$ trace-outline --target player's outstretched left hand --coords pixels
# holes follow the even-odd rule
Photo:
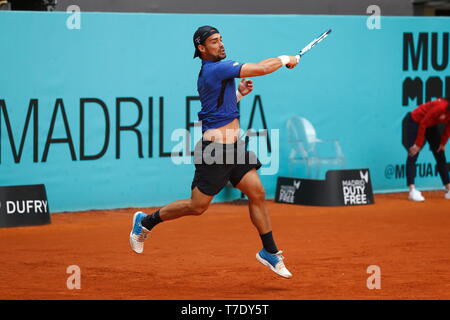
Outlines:
[[[238,89],[240,93],[244,96],[250,93],[253,89],[253,81],[249,79],[244,78],[240,81]]]

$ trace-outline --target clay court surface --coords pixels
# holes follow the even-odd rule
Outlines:
[[[295,276],[288,280],[280,278],[256,261],[255,254],[260,248],[260,240],[249,219],[246,206],[227,204],[213,204],[202,217],[187,217],[158,225],[146,243],[144,254],[140,255],[131,252],[128,241],[132,215],[136,209],[128,209],[52,214],[52,224],[45,226],[0,229],[0,299],[208,299],[262,299],[450,299],[450,201],[443,198],[443,192],[424,192],[426,203],[413,203],[406,200],[406,194],[375,195],[376,205],[349,207],[311,207],[281,204],[268,200],[275,237],[280,248],[284,250],[287,266]],[[366,272],[369,265],[378,265],[381,270],[381,290],[369,290],[365,284],[369,276]],[[68,290],[66,284],[69,275],[65,271],[72,264],[81,268],[81,290]]]

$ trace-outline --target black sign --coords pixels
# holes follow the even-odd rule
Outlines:
[[[24,226],[50,224],[50,214],[45,187],[44,185],[28,185],[26,186],[14,186],[0,187],[0,227]]]
[[[277,185],[275,197],[275,201],[281,203],[285,203],[320,206],[347,206],[373,204],[374,200],[372,190],[370,174],[368,169],[357,169],[353,170],[335,170],[327,171],[325,180],[317,180],[287,177],[279,177],[277,181]]]

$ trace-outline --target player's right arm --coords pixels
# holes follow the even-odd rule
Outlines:
[[[243,64],[241,69],[240,76],[242,78],[249,77],[260,76],[272,73],[287,64],[289,69],[294,68],[298,63],[295,56],[281,56],[286,58],[279,57],[266,59],[257,63],[247,63]]]

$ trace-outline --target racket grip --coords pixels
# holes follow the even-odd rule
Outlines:
[[[298,64],[299,61],[301,56],[300,55],[296,55],[295,57],[297,61]],[[289,68],[290,66],[291,65],[287,64],[286,67]]]

